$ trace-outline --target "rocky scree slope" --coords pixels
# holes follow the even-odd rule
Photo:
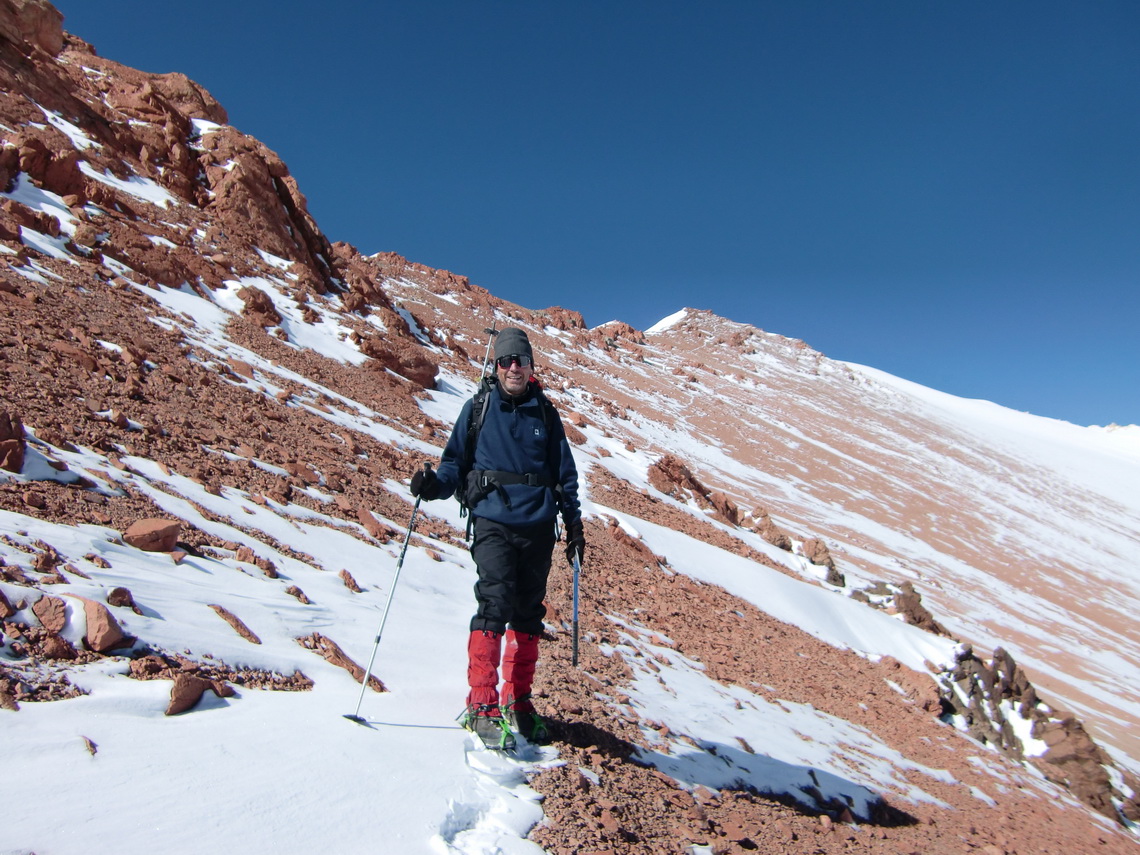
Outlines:
[[[150,75],[115,64],[63,30],[60,15],[47,3],[0,1],[0,186],[0,364],[5,372],[0,447],[7,472],[26,472],[32,460],[65,474],[64,452],[82,448],[120,472],[131,459],[149,459],[215,490],[234,486],[268,501],[307,503],[313,484],[331,493],[341,514],[380,542],[397,534],[376,519],[403,517],[407,500],[389,491],[445,440],[448,427],[423,414],[427,389],[477,372],[487,323],[528,326],[545,361],[542,374],[569,425],[593,494],[605,492],[605,505],[681,530],[804,578],[941,628],[906,585],[869,579],[852,585],[867,553],[891,554],[850,545],[866,538],[780,485],[803,482],[822,495],[838,475],[809,448],[774,447],[749,410],[723,406],[730,389],[765,386],[767,420],[802,426],[805,405],[821,420],[870,409],[858,378],[846,376],[842,404],[821,399],[812,378],[848,372],[798,343],[694,313],[691,326],[648,335],[618,323],[590,331],[572,310],[533,311],[502,302],[464,278],[386,254],[368,257],[321,234],[285,164],[267,147],[227,125],[225,111],[203,89],[179,74]],[[566,770],[551,769],[536,778],[549,820],[533,836],[551,851],[681,851],[678,846],[704,842],[726,852],[779,847],[783,851],[1042,851],[1127,851],[1128,840],[1071,802],[1056,799],[1022,765],[1000,699],[1037,709],[1032,687],[1009,657],[998,652],[988,666],[965,648],[954,674],[925,675],[828,647],[714,587],[668,572],[668,556],[654,556],[611,520],[589,520],[592,584],[585,591],[584,613],[631,615],[727,684],[763,685],[777,696],[859,722],[910,758],[981,785],[977,763],[1000,768],[1014,783],[987,807],[950,785],[939,795],[951,810],[886,799],[877,814],[859,826],[844,805],[775,801],[747,788],[689,793],[631,759],[642,731],[598,697],[599,684],[619,702],[628,667],[601,649],[612,633],[601,619],[586,641],[584,672],[570,670],[565,637],[553,637],[540,691],[557,718],[556,735],[565,754],[608,771],[603,788],[584,789]],[[129,656],[133,675],[173,679],[172,711],[227,683],[304,690],[304,674],[251,674],[205,662],[190,637],[183,651],[157,650],[115,632],[115,611],[135,607],[127,590],[91,604],[83,650],[61,639],[57,594],[79,575],[98,581],[98,567],[69,562],[52,546],[4,534],[27,558],[0,568],[6,652],[47,666],[40,681],[0,671],[0,700],[7,709],[69,695],[69,664],[106,656]],[[30,517],[116,529],[139,547],[235,556],[240,551],[183,519],[166,543],[141,521],[170,517],[141,491],[109,489],[83,476],[0,483],[0,508]],[[1073,718],[1049,715],[1039,726],[1052,747],[1037,766],[1102,815],[1135,819],[1134,790]],[[693,437],[709,449],[759,449],[766,484],[740,484],[676,436]],[[894,526],[924,487],[898,472],[867,489]],[[305,346],[306,327],[339,327],[345,353],[322,355]],[[756,529],[788,553],[784,563],[748,547],[733,531]],[[938,723],[956,709],[978,738],[1007,749],[1008,760]],[[201,334],[208,306],[225,306],[225,351]],[[379,430],[346,430],[328,418],[349,409],[400,438],[382,442]],[[330,638],[297,630],[314,651],[359,671]],[[649,448],[661,454],[649,473],[626,471],[622,452]],[[725,352],[752,357],[764,370],[725,376]],[[884,470],[863,462],[837,478],[863,482]],[[570,597],[560,576],[551,593],[551,608],[565,612]],[[460,543],[462,534],[435,522],[424,534]],[[899,425],[867,422],[864,431],[892,435]],[[167,298],[172,290],[187,296],[180,310]],[[268,577],[276,569],[245,554]],[[12,622],[31,607],[36,622]]]

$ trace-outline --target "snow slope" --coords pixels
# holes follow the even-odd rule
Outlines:
[[[103,599],[109,587],[129,587],[145,614],[122,619],[124,630],[157,647],[176,650],[190,633],[200,647],[230,665],[285,673],[302,670],[316,681],[313,691],[297,693],[239,690],[237,699],[207,698],[194,714],[165,718],[170,684],[127,679],[125,659],[80,670],[74,681],[90,694],[61,702],[24,705],[19,713],[1,712],[0,752],[12,774],[32,775],[54,794],[46,801],[39,787],[17,788],[4,798],[8,811],[23,818],[17,833],[9,826],[6,851],[82,852],[91,840],[114,840],[120,852],[143,852],[160,840],[166,852],[194,852],[203,830],[168,811],[168,804],[188,803],[239,850],[366,852],[380,839],[399,841],[400,851],[523,852],[535,847],[519,839],[541,815],[523,779],[526,769],[557,761],[553,749],[529,749],[517,764],[480,757],[455,723],[465,681],[463,656],[473,574],[467,555],[435,540],[426,544],[443,558],[435,562],[416,537],[410,543],[375,668],[389,692],[365,695],[360,711],[373,725],[359,726],[342,717],[357,710],[357,686],[346,673],[315,657],[294,640],[313,629],[332,636],[351,655],[365,662],[395,571],[399,543],[373,547],[342,532],[344,522],[297,506],[259,505],[241,491],[226,489],[220,497],[143,459],[127,459],[125,472],[89,451],[61,454],[72,473],[145,492],[170,513],[266,557],[314,603],[306,607],[281,592],[281,584],[231,557],[170,559],[118,543],[118,532],[93,526],[61,526],[0,511],[0,529],[11,534],[0,555],[9,566],[25,563],[35,541],[50,543],[93,580],[74,579],[57,593]],[[711,547],[632,519],[652,543],[668,549],[679,573],[719,564],[718,581],[747,595],[758,586],[767,592],[756,603],[783,619],[793,618],[824,639],[877,653],[887,650],[920,666],[923,659],[951,660],[951,645],[841,598],[726,554],[710,556]],[[854,758],[871,767],[854,788],[837,776],[835,786],[863,804],[894,756],[871,739],[852,741],[850,729],[803,712],[798,727],[813,734],[812,752],[805,755],[793,729],[771,747],[769,763],[827,768],[832,757]],[[695,676],[694,664],[680,661],[675,679],[685,681],[683,710],[714,709],[725,703],[725,689]],[[648,717],[675,722],[678,731],[700,726],[664,703],[668,695],[645,689],[638,698]],[[733,731],[747,736],[770,729],[771,705],[738,711]],[[263,643],[251,646],[207,608],[217,603],[240,615]],[[314,559],[305,563],[216,518],[237,520]],[[698,759],[668,770],[691,784],[710,780]],[[295,814],[328,819],[299,826],[251,821],[262,815]],[[798,783],[757,768],[756,784],[792,792]],[[57,800],[84,806],[78,822],[51,821]],[[70,640],[79,645],[85,630],[81,608],[71,603]],[[366,590],[352,595],[334,573],[348,567]],[[423,509],[460,525],[454,508],[434,505]],[[453,394],[435,404],[456,416],[463,396]],[[130,812],[139,822],[123,822],[123,792],[130,792]],[[15,585],[0,585],[13,603],[24,593]],[[98,556],[111,566],[103,570],[87,557]],[[32,615],[18,612],[14,619],[35,624]],[[383,521],[403,530],[406,519]],[[89,755],[84,737],[98,748]],[[337,811],[316,810],[333,802]]]

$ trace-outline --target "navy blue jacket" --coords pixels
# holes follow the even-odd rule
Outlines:
[[[509,499],[509,507],[497,490],[492,490],[470,510],[473,515],[509,525],[531,525],[553,520],[560,510],[567,525],[579,520],[581,515],[578,493],[578,475],[561,420],[555,413],[547,428],[542,410],[543,404],[532,385],[522,397],[513,398],[502,391],[497,382],[488,393],[487,410],[476,444],[473,471],[496,470],[521,474],[542,474],[562,487],[560,501],[552,487],[507,484],[502,487]],[[467,486],[460,482],[474,398],[464,405],[443,453],[437,471],[440,489],[439,498],[444,499],[456,493],[463,494]]]

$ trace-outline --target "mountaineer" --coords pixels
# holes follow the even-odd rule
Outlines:
[[[464,405],[437,468],[417,471],[411,481],[411,494],[425,500],[445,499],[454,494],[470,516],[471,549],[479,577],[474,589],[478,608],[470,623],[468,646],[468,695],[463,724],[492,748],[511,749],[514,745],[513,729],[531,742],[545,742],[550,737],[545,723],[533,705],[531,693],[545,611],[544,600],[556,537],[557,514],[561,513],[566,539],[566,560],[581,562],[586,548],[578,494],[578,475],[561,419],[534,376],[533,352],[526,332],[514,326],[498,331],[494,346],[495,375],[485,377],[477,394]],[[503,679],[501,692],[497,681],[500,663]]]

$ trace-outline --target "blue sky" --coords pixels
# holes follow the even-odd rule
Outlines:
[[[802,340],[831,357],[863,363],[938,389],[1082,424],[1140,423],[1140,3],[1122,2],[792,2],[488,2],[324,3],[198,0],[192,5],[129,1],[58,0],[65,28],[92,43],[101,56],[152,72],[181,71],[204,86],[227,108],[232,125],[259,138],[285,159],[328,237],[460,273],[497,295],[531,308],[561,305],[582,312],[590,326],[618,318],[642,329],[686,305]]]

